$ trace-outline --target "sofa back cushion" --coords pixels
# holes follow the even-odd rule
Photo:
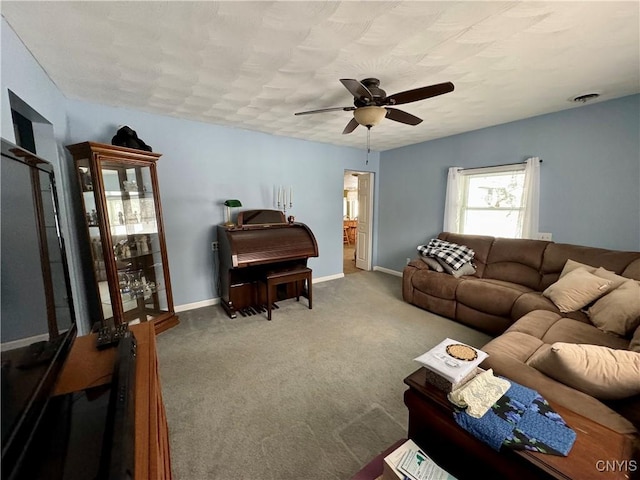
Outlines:
[[[439,239],[460,245],[466,246],[475,251],[474,263],[476,267],[476,277],[482,278],[489,252],[494,241],[494,237],[488,236],[459,234],[448,232],[443,232],[438,235]]]
[[[526,286],[537,291],[541,278],[540,272],[543,260],[543,254],[549,242],[545,241],[522,239],[495,238],[488,256],[486,266],[483,273],[482,278],[486,278],[512,282]]]
[[[623,270],[621,274],[622,276],[640,281],[640,256],[634,260]]]
[[[573,245],[569,244],[549,243],[544,253],[541,271],[542,275],[540,284],[536,290],[542,291],[558,280],[560,273],[568,259],[596,267],[602,267],[617,274],[640,280],[640,252],[629,252],[610,250],[592,247]]]
[[[542,291],[557,281],[568,259],[596,267],[602,267],[619,275],[640,281],[640,252],[629,252],[527,239],[514,239],[477,235],[470,235],[447,232],[441,232],[437,237],[449,242],[467,246],[475,251],[476,277],[496,279],[524,285],[537,291]]]

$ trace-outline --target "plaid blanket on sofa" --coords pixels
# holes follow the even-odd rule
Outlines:
[[[472,261],[476,252],[468,247],[435,238],[430,240],[427,245],[421,245],[417,247],[418,252],[423,256],[439,258],[456,270],[460,269],[463,265]]]

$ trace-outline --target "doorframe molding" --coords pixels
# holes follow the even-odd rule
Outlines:
[[[360,172],[369,176],[369,190],[368,195],[369,199],[367,217],[368,215],[368,227],[367,234],[368,238],[367,245],[367,259],[365,271],[371,271],[373,266],[373,229],[374,207],[375,183],[375,172],[366,172]],[[360,202],[358,202],[358,210],[360,215]],[[358,189],[358,197],[360,197],[360,189]],[[358,240],[356,237],[356,249]],[[356,267],[357,265],[357,258],[356,260]]]

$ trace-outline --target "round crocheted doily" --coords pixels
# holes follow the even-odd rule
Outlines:
[[[451,356],[459,360],[467,361],[471,361],[477,359],[478,355],[476,350],[466,345],[460,344],[451,344],[446,347],[446,352]]]

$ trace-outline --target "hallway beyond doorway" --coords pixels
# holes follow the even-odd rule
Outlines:
[[[355,266],[355,245],[349,245],[343,244],[343,272],[345,275],[360,272],[364,271]]]

